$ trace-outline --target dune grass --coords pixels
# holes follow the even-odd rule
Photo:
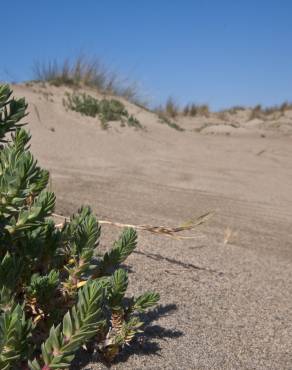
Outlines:
[[[277,105],[272,106],[264,107],[260,104],[258,104],[252,107],[238,105],[233,107],[224,109],[220,111],[214,113],[217,117],[223,120],[228,120],[232,119],[231,115],[233,116],[243,111],[249,112],[248,120],[259,119],[264,120],[277,119],[284,115],[286,111],[292,110],[292,103],[284,102],[283,104]]]
[[[208,105],[206,104],[197,104],[193,103],[189,104],[186,105],[182,108],[173,97],[169,97],[166,101],[164,105],[161,105],[157,108],[155,110],[157,113],[166,117],[174,119],[175,118],[179,116],[192,116],[190,117],[199,116],[203,116],[208,117],[210,113],[211,113]]]
[[[155,108],[154,107],[154,112],[160,116],[161,116],[174,119],[175,118],[181,113],[181,109],[179,105],[173,97],[168,97],[165,103],[160,105]]]
[[[285,102],[280,105],[276,105],[264,108],[259,104],[254,107],[251,110],[250,117],[251,121],[253,119],[259,118],[257,119],[263,119],[274,118],[275,115],[282,116],[284,115],[286,111],[292,110],[292,103],[286,102]]]
[[[192,116],[190,117],[197,116],[203,116],[208,117],[210,113],[210,110],[208,105],[206,104],[197,104],[193,103],[191,104],[187,104],[182,111],[184,116]]]
[[[36,62],[33,67],[33,73],[34,81],[38,81],[47,82],[55,86],[61,86],[65,85],[77,88],[87,86],[95,89],[100,92],[123,97],[130,101],[145,105],[145,102],[142,102],[138,88],[137,83],[121,78],[117,73],[113,72],[96,58],[92,58],[82,55],[72,60],[68,59],[58,63],[56,60],[45,62]]]
[[[164,110],[167,116],[172,117],[170,118],[175,118],[179,113],[180,112],[180,108],[178,104],[176,103],[174,98],[173,97],[169,97],[166,102]]]

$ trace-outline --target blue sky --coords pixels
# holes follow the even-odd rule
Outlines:
[[[253,105],[259,103],[271,105],[292,99],[292,0],[247,0],[243,1],[211,0],[135,0],[49,0],[16,0],[1,2],[1,43],[0,80],[17,81],[32,79],[32,67],[35,61],[61,60],[82,53],[92,56],[99,56],[103,62],[123,76],[139,82],[147,99],[153,104],[158,104],[171,95],[182,104],[192,101],[199,103],[209,103],[214,110],[233,105]]]

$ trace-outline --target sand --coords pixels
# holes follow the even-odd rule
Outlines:
[[[268,122],[248,122],[247,115],[240,120],[213,121],[206,119],[182,119],[180,124],[188,130],[180,132],[160,123],[156,115],[128,103],[127,107],[146,127],[145,131],[119,127],[115,122],[108,131],[101,130],[97,119],[84,117],[74,112],[67,112],[61,103],[66,88],[24,86],[13,86],[16,96],[25,96],[29,103],[29,128],[33,134],[32,149],[42,166],[50,170],[52,177],[52,188],[57,194],[57,212],[68,215],[75,211],[81,204],[90,204],[100,219],[137,224],[174,225],[211,210],[217,212],[208,223],[197,230],[198,236],[195,240],[179,241],[140,232],[138,250],[126,261],[130,269],[131,294],[153,289],[161,294],[161,307],[147,316],[149,325],[144,343],[136,344],[122,355],[112,369],[272,369],[292,369],[292,231],[291,227],[292,211],[292,115]],[[101,248],[112,243],[120,231],[112,227],[103,227]],[[103,365],[82,356],[83,363],[73,365],[75,369],[102,369]]]

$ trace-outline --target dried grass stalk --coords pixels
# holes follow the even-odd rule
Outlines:
[[[212,212],[208,212],[194,219],[190,220],[186,222],[182,225],[177,227],[159,226],[155,226],[146,224],[138,225],[128,224],[110,221],[108,220],[98,220],[99,224],[103,224],[117,227],[122,228],[127,227],[131,227],[137,230],[145,231],[150,232],[157,235],[160,235],[180,240],[183,239],[193,239],[198,238],[199,234],[187,236],[182,235],[178,234],[185,231],[191,231],[196,227],[206,222],[214,213]],[[56,225],[57,228],[62,228],[66,222],[70,220],[70,218],[54,213],[53,216],[59,218],[63,219],[63,222]]]

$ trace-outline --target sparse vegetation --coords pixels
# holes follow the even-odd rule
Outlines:
[[[292,103],[286,102],[278,106],[275,106],[264,108],[260,105],[256,105],[255,107],[251,108],[246,107],[242,106],[235,106],[216,112],[212,112],[215,116],[223,120],[228,120],[230,119],[229,115],[235,115],[240,112],[250,109],[251,111],[249,119],[253,119],[257,118],[262,119],[270,118],[270,115],[272,119],[275,114],[279,116],[284,114],[287,110],[292,110]],[[209,117],[212,113],[209,108],[206,104],[201,105],[193,104],[187,104],[182,111],[183,116],[200,116]]]
[[[286,112],[284,111],[292,110],[292,103],[286,102],[285,102],[281,104],[279,108],[281,112]]]
[[[96,117],[99,113],[100,109],[98,100],[93,97],[92,96],[85,93],[78,93],[69,94],[71,93],[66,93],[66,97],[63,101],[64,106],[69,109],[80,113],[87,116]]]
[[[180,110],[178,105],[175,101],[174,98],[170,97],[169,97],[166,102],[164,110],[166,115],[172,118],[174,118],[178,115]]]
[[[75,90],[87,86],[93,88],[102,93],[125,97],[140,108],[157,113],[159,117],[160,121],[179,131],[185,131],[178,123],[180,117],[201,117],[219,119],[225,122],[230,122],[235,119],[254,120],[252,119],[269,120],[275,120],[284,115],[286,111],[292,110],[292,103],[286,102],[282,104],[269,107],[262,107],[260,104],[253,107],[236,106],[218,111],[212,112],[207,104],[201,104],[191,103],[187,104],[183,107],[179,105],[175,98],[170,96],[163,105],[151,110],[141,100],[138,93],[136,84],[122,83],[115,73],[112,73],[97,60],[91,59],[87,57],[80,57],[71,62],[67,60],[62,63],[52,62],[35,64],[35,79],[38,81],[48,82],[56,86],[65,85],[73,87]],[[143,128],[138,119],[131,115],[131,116],[119,106],[120,102],[115,99],[105,99],[99,102],[94,98],[80,94],[75,93],[71,101],[66,102],[68,107],[81,113],[92,117],[99,116],[102,128],[107,129],[110,121],[119,121],[121,127],[128,126],[139,128]],[[248,112],[239,117],[240,112],[245,110]]]
[[[26,104],[24,99],[15,100],[11,98],[11,92],[8,86],[0,86],[0,139],[3,144],[8,139],[7,134],[12,133],[11,139],[0,151],[1,193],[0,216],[1,220],[0,281],[0,369],[29,369],[36,370],[68,368],[78,350],[85,345],[107,362],[111,362],[124,347],[130,344],[134,337],[143,331],[143,321],[139,313],[158,303],[159,295],[153,292],[147,292],[136,298],[125,299],[128,283],[128,272],[120,266],[137,246],[137,234],[133,228],[125,228],[120,237],[104,255],[96,254],[100,236],[100,226],[89,207],[82,207],[69,221],[57,226],[51,216],[55,206],[55,194],[46,190],[49,180],[49,173],[39,167],[29,149],[30,136],[21,126],[20,121],[26,114]]]
[[[154,110],[158,113],[158,114],[167,117],[171,118],[175,118],[180,115],[189,116],[193,117],[196,116],[201,116],[208,117],[210,113],[209,106],[206,104],[187,104],[183,109],[175,102],[174,98],[170,97],[169,97],[166,102],[164,106],[160,106]]]
[[[37,81],[47,82],[55,86],[60,86],[64,85],[71,86],[76,88],[86,86],[93,88],[101,92],[123,97],[135,103],[141,101],[136,83],[132,83],[125,79],[121,79],[116,73],[112,72],[107,68],[97,59],[93,59],[86,56],[80,56],[72,61],[68,59],[59,64],[57,61],[41,62],[36,62],[33,69],[34,71],[34,80]]]
[[[261,105],[257,105],[251,109],[250,120],[257,118],[259,119],[263,119],[274,118],[275,115],[278,115],[278,118],[283,115],[284,115],[286,111],[291,110],[292,110],[292,104],[287,102],[285,102],[280,105],[276,105],[271,107],[264,108],[263,109]]]
[[[291,110],[292,110],[292,104],[287,102],[285,102],[278,106],[279,105],[277,105],[270,107],[268,107],[264,109],[262,109],[262,111],[265,115],[269,115],[275,113],[279,113],[284,114],[286,111]]]
[[[192,103],[194,104],[188,104],[184,107],[183,111],[183,115],[188,116],[203,116],[208,117],[210,112],[209,109],[208,105],[204,104],[200,105],[196,104]]]
[[[67,93],[63,103],[68,109],[75,111],[88,116],[94,117],[98,116],[104,129],[108,128],[108,122],[113,121],[119,121],[124,126],[127,122],[127,125],[133,127],[137,128],[142,129],[143,127],[137,118],[129,114],[125,107],[123,103],[118,100],[114,99],[106,99],[98,100],[90,95],[83,93]]]
[[[252,110],[250,116],[250,120],[255,119],[261,119],[263,115],[263,111],[261,105],[256,105]]]
[[[178,131],[184,131],[184,129],[175,122],[171,121],[164,115],[160,113],[159,115],[158,113],[158,115],[160,122],[166,124],[170,127]]]
[[[131,114],[128,118],[127,122],[128,126],[143,128],[140,123],[138,119],[132,115]]]

